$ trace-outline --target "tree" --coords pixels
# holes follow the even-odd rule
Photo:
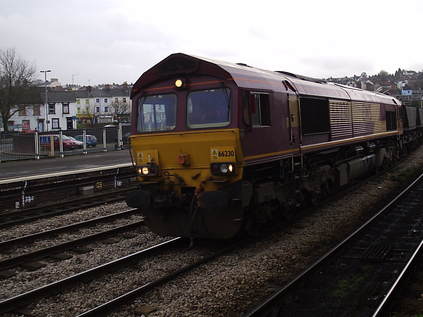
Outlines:
[[[20,109],[16,106],[28,100],[28,95],[32,94],[33,89],[31,89],[34,73],[35,75],[35,68],[33,65],[16,55],[15,49],[8,49],[4,51],[0,50],[0,112],[3,125],[5,131],[8,131],[8,120]]]
[[[129,119],[129,107],[128,103],[121,101],[116,101],[112,103],[112,106],[114,110],[115,116],[117,122],[127,122]]]
[[[389,74],[387,71],[383,70],[381,70],[378,75],[379,79],[379,80],[384,81],[388,80]]]
[[[93,127],[95,122],[95,116],[94,111],[91,107],[87,105],[83,110],[82,112],[84,116],[84,117],[90,126]]]

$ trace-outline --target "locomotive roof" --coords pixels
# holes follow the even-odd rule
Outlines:
[[[396,105],[400,105],[400,101],[391,96],[379,93],[372,92],[356,88],[297,75],[286,72],[270,71],[257,68],[241,63],[232,63],[201,57],[179,53],[171,55],[148,70],[140,77],[134,85],[131,97],[138,91],[144,87],[164,77],[169,77],[199,72],[204,74],[204,72],[212,73],[216,76],[231,79],[240,87],[250,89],[261,89],[286,92],[287,89],[283,82],[294,88],[299,95],[308,96],[326,97],[347,100],[382,103]]]

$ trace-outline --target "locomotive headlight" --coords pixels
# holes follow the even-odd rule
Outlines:
[[[141,175],[142,176],[158,176],[159,174],[159,166],[153,163],[148,163],[148,165],[140,166],[137,169],[137,173]]]
[[[175,84],[175,87],[180,88],[183,86],[183,81],[181,79],[177,79],[174,84]]]
[[[235,170],[235,165],[232,163],[213,163],[211,166],[211,171],[213,175],[222,176],[230,176],[234,174]]]
[[[227,174],[229,170],[228,167],[228,165],[226,164],[221,164],[219,168],[220,172],[223,174]]]
[[[233,173],[234,169],[234,165],[231,163],[227,164],[229,163],[224,163],[219,166],[219,168],[221,173],[224,174],[229,174]]]

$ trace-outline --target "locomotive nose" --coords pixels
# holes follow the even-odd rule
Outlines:
[[[145,218],[146,225],[154,232],[162,235],[211,238],[231,238],[241,230],[244,218],[243,209],[240,202],[240,190],[237,189],[242,178],[242,166],[238,164],[242,158],[238,142],[239,138],[237,130],[221,130],[188,132],[153,135],[141,135],[132,139],[131,144],[133,156],[141,183],[140,189],[128,195],[126,200],[129,206],[140,209]]]

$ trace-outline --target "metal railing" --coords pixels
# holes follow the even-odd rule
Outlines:
[[[49,157],[64,157],[70,155],[83,155],[95,152],[102,152],[121,150],[127,147],[130,127],[126,125],[118,124],[119,125],[108,127],[80,129],[74,130],[27,133],[20,132],[0,133],[0,162],[28,159],[37,159]]]

